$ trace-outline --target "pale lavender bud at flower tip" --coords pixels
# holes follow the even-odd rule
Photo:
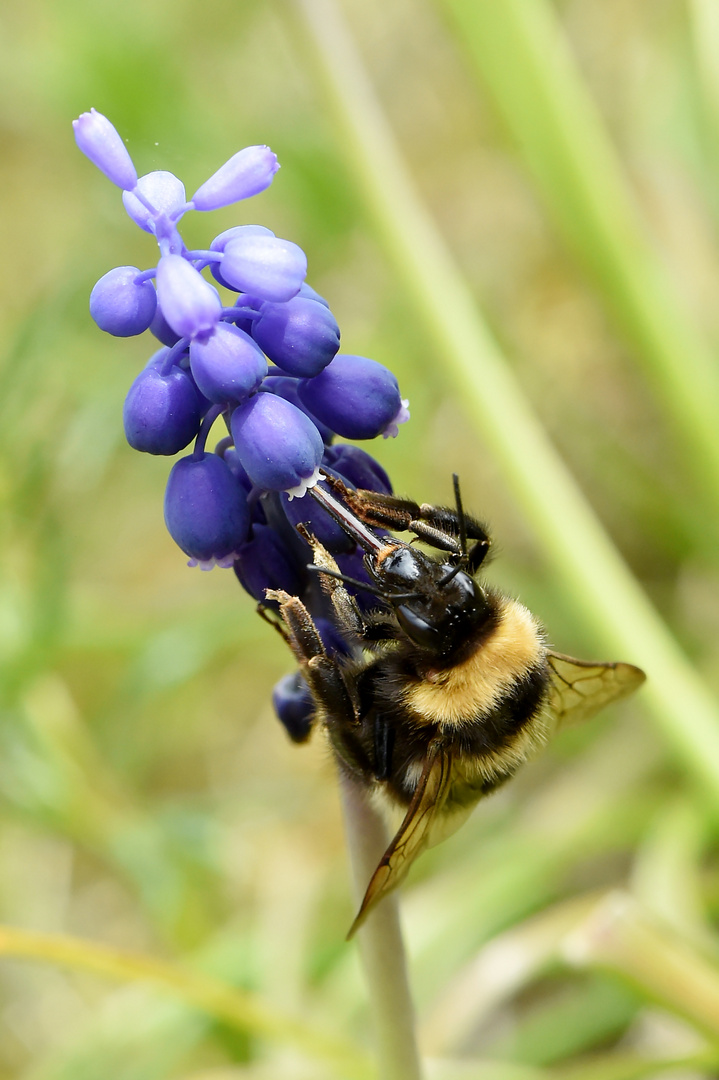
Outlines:
[[[79,149],[117,186],[124,190],[131,190],[137,185],[137,174],[128,151],[121,137],[109,120],[102,114],[93,108],[73,122],[74,135]]]
[[[167,324],[182,337],[194,338],[211,332],[218,323],[222,308],[218,293],[182,255],[171,254],[162,257],[158,264],[156,277],[158,301]]]
[[[157,214],[171,214],[185,205],[186,200],[184,184],[171,172],[159,170],[146,174],[138,179],[136,188],[153,207]],[[122,198],[125,209],[129,216],[145,231],[152,234],[155,232],[155,216],[141,203],[136,194],[125,191]]]
[[[239,151],[197,189],[191,200],[191,204],[196,210],[207,211],[226,206],[259,193],[268,187],[279,167],[276,155],[266,146],[251,146]]]

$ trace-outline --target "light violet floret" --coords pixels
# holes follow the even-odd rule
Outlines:
[[[157,302],[155,288],[150,280],[143,280],[139,269],[131,266],[115,267],[98,280],[91,293],[89,305],[91,316],[100,329],[115,336],[125,337],[139,335],[148,329],[155,315]]]
[[[134,192],[125,191],[122,197],[125,210],[140,228],[151,234],[157,234],[156,218],[161,215],[171,216],[182,210],[186,205],[185,187],[181,180],[169,171],[153,171],[139,178]],[[143,201],[137,195],[142,195]]]
[[[317,472],[322,460],[324,445],[316,427],[308,416],[285,399],[270,393],[258,393],[233,411],[230,427],[239,460],[252,483],[263,490],[286,491],[301,495],[317,481]]]
[[[206,211],[220,208],[250,197],[263,191],[270,185],[275,174],[280,167],[276,155],[266,146],[250,146],[239,151],[197,189],[188,206],[200,211]]]
[[[121,137],[109,120],[102,114],[93,108],[89,112],[83,113],[73,124],[75,138],[79,149],[117,186],[125,190],[131,190],[137,185],[137,175],[133,162]]]
[[[170,254],[162,257],[158,264],[156,277],[158,301],[167,324],[180,336],[192,339],[201,335],[208,335],[216,326],[220,318],[222,306],[218,293],[182,255]]]
[[[252,233],[227,242],[220,265],[221,275],[232,287],[265,300],[279,302],[288,301],[298,293],[307,272],[307,259],[302,249],[292,242],[276,237]]]

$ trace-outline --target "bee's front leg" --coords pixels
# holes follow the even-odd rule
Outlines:
[[[476,571],[488,552],[491,542],[486,527],[478,520],[459,509],[418,503],[391,495],[363,489],[351,489],[337,478],[327,475],[324,480],[362,522],[368,525],[392,530],[413,532],[417,538],[437,549],[459,556],[466,555],[469,572]],[[462,547],[462,538],[473,543],[466,552]]]

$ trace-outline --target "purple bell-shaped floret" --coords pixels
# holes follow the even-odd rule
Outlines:
[[[80,150],[117,186],[125,190],[132,190],[137,183],[137,174],[131,158],[121,137],[109,120],[102,114],[93,108],[89,112],[83,113],[73,124],[75,139]]]
[[[300,380],[292,377],[276,373],[278,369],[270,369],[268,376],[262,383],[261,392],[273,393],[285,399],[309,416],[317,428],[323,440],[327,444],[331,443],[335,433],[320,421],[312,415],[299,397],[299,388]]]
[[[281,496],[283,510],[290,524],[295,527],[299,524],[305,524],[312,535],[333,555],[353,552],[356,546],[355,542],[347,533],[327,512],[324,508],[311,498],[291,499],[284,492]]]
[[[128,442],[134,449],[157,455],[173,455],[184,449],[197,435],[200,428],[202,405],[193,381],[186,372],[174,365],[167,373],[162,373],[162,356],[167,350],[163,350],[140,373],[131,386],[124,403],[123,416],[125,434]]]
[[[299,743],[306,741],[310,734],[315,710],[315,706],[309,686],[298,670],[282,677],[275,686],[272,693],[272,702],[276,714],[292,741]]]
[[[397,435],[397,425],[410,417],[405,403],[401,399],[397,380],[393,373],[382,364],[364,357],[339,353],[316,378],[302,380],[299,387],[300,397],[310,411],[342,437],[350,439],[371,439],[381,434]]]
[[[173,539],[190,558],[190,565],[198,565],[203,569],[210,569],[213,565],[231,566],[247,536],[251,520],[245,491],[222,458],[210,452],[182,457],[172,468],[167,485],[164,508],[166,525]]]
[[[193,338],[207,334],[214,329],[220,319],[221,303],[217,292],[187,260],[180,255],[170,254],[162,257],[157,265],[157,295],[166,323],[181,337]]]
[[[135,191],[141,193],[153,209],[153,214],[134,193],[126,191],[122,197],[125,210],[140,228],[149,233],[154,234],[156,230],[156,219],[161,214],[170,215],[184,207],[186,203],[185,189],[182,181],[171,172],[159,170],[146,174],[138,179]]]
[[[171,346],[175,344],[180,340],[180,336],[171,328],[165,319],[160,306],[158,302],[155,313],[149,327],[151,334],[165,346]]]
[[[224,253],[225,247],[230,241],[254,234],[272,237],[276,236],[271,230],[261,225],[250,224],[241,226],[234,226],[224,231],[214,238],[210,245],[210,250],[219,253]],[[214,261],[208,264],[213,276],[222,286],[234,291],[239,290],[228,282],[222,275],[220,261]]]
[[[322,296],[305,281],[301,286],[298,295],[308,299],[312,299],[328,308],[330,306],[326,299]]]
[[[251,335],[271,360],[291,376],[309,378],[316,376],[329,364],[339,349],[340,333],[338,325],[329,308],[312,299],[298,295],[284,303],[266,303],[262,306],[260,316],[253,323]]]
[[[264,191],[270,184],[279,167],[276,155],[266,146],[257,145],[244,148],[238,152],[197,189],[191,200],[191,205],[195,210],[206,211],[221,208]]]
[[[283,398],[267,393],[258,393],[233,411],[231,422],[231,431],[239,459],[254,485],[264,490],[286,491],[294,497],[300,496],[319,479],[319,468],[324,448],[320,434],[308,416]]]
[[[138,281],[141,272],[138,268],[130,266],[115,267],[98,280],[91,293],[89,305],[91,316],[101,330],[119,337],[127,337],[141,334],[150,327],[156,312],[157,295],[151,280]]]
[[[193,341],[190,346],[190,364],[193,376],[200,390],[209,400],[219,403],[231,402],[237,404],[245,400],[258,389],[267,372],[267,361],[261,350],[248,334],[228,323],[220,322],[211,336],[203,341]]]
[[[347,443],[341,443],[326,447],[323,459],[323,466],[336,472],[349,486],[385,494],[392,494],[392,486],[388,475],[379,463],[365,451],[358,447]]]
[[[227,241],[220,267],[221,276],[234,288],[268,301],[285,302],[297,294],[307,272],[307,259],[302,249],[292,242],[275,237],[262,235],[255,232]]]
[[[266,524],[253,524],[250,537],[241,547],[234,566],[235,574],[245,590],[256,600],[261,603],[267,602],[265,594],[268,589],[281,589],[292,595],[298,595],[304,587],[303,576],[296,560],[286,546],[281,537],[273,528]],[[273,601],[271,606],[277,608],[277,604]]]

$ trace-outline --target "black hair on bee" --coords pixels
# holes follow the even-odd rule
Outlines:
[[[298,528],[312,548],[314,562],[333,620],[347,646],[346,654],[327,650],[305,602],[280,590],[269,590],[266,597],[280,606],[280,629],[296,659],[315,704],[313,724],[325,728],[340,767],[368,789],[380,791],[405,810],[404,819],[371,878],[350,936],[380,899],[403,880],[417,855],[459,827],[475,803],[505,782],[564,723],[588,719],[606,705],[632,693],[645,679],[643,671],[627,663],[589,663],[550,650],[542,626],[522,604],[479,581],[476,576],[491,547],[486,526],[464,512],[456,475],[454,508],[439,507],[349,487],[326,473],[326,487],[315,487],[310,492],[364,552],[365,582],[344,576],[333,558],[306,529]],[[434,557],[392,535],[407,531],[440,553]],[[376,601],[376,609],[364,613],[351,590],[368,592]]]

